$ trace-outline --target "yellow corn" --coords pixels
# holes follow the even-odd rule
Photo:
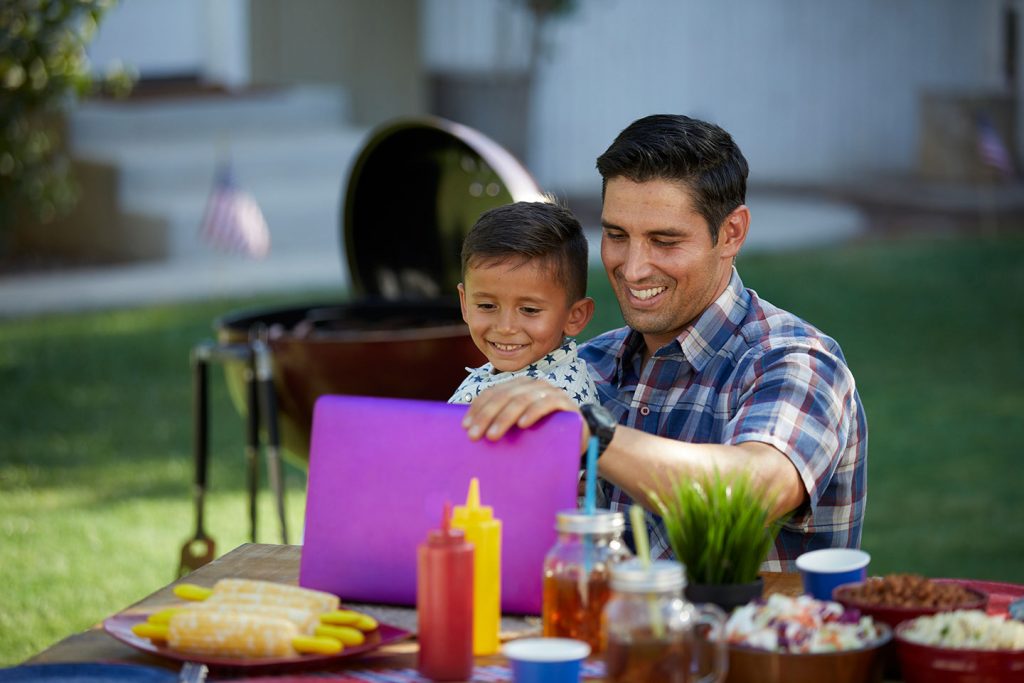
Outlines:
[[[349,610],[336,610],[331,612],[327,612],[320,615],[320,622],[327,625],[338,625],[351,626],[365,632],[376,630],[379,625],[377,621],[369,615]]]
[[[135,624],[131,629],[134,634],[140,637],[156,641],[167,641],[168,629],[167,624],[160,624],[147,621]]]
[[[251,596],[243,599],[261,603],[276,604],[288,604],[298,607],[305,604],[318,613],[337,610],[340,602],[337,596],[326,592],[273,582],[243,579],[221,579],[215,585],[210,599],[220,600],[228,596]]]
[[[320,619],[322,623],[332,625],[354,625],[362,615],[357,612],[349,610],[337,610],[321,614]]]
[[[354,646],[363,644],[365,641],[365,635],[358,629],[348,626],[341,626],[321,624],[315,628],[315,635],[334,638],[346,645]]]
[[[360,614],[359,619],[354,624],[355,627],[361,631],[367,632],[372,631],[377,629],[379,625],[376,619],[366,614]]]
[[[302,653],[319,654],[336,654],[341,652],[344,648],[343,643],[336,639],[328,637],[304,636],[299,636],[293,639],[292,643],[296,650]]]
[[[171,647],[185,651],[207,654],[226,655],[263,656],[255,653],[248,645],[242,653],[228,645],[217,645],[216,650],[212,650],[204,642],[211,639],[207,629],[224,627],[222,621],[211,625],[205,618],[201,618],[197,623],[193,624],[196,628],[196,633],[189,633],[185,639],[186,645],[182,645],[182,639],[180,635],[176,638],[177,645],[168,643]],[[296,636],[291,639],[291,645],[295,652],[328,655],[340,653],[344,648],[344,644],[337,638],[313,636]],[[141,637],[160,642],[170,641],[170,624],[159,624],[147,621],[132,626],[132,632]],[[233,639],[238,640],[241,629],[246,628],[240,624],[231,624],[228,630],[235,632]],[[191,643],[204,640],[202,649],[186,649]],[[179,623],[178,627],[185,628],[185,624]]]
[[[319,621],[318,613],[308,608],[296,607],[289,605],[262,604],[244,600],[238,601],[232,600],[232,596],[225,595],[223,599],[206,601],[187,605],[182,609],[209,611],[224,613],[250,614],[259,616],[276,617],[283,618],[293,623],[301,634],[312,635]]]
[[[185,583],[174,586],[173,593],[179,598],[192,601],[199,601],[204,600],[210,597],[212,593],[212,589],[192,584]]]
[[[165,624],[169,623],[171,616],[182,608],[172,607],[160,610],[152,614],[147,617],[147,622],[154,624]]]
[[[173,649],[190,653],[220,656],[263,657],[288,656],[298,654],[292,642],[299,634],[295,625],[284,618],[238,613],[226,613],[215,611],[186,609],[172,616],[168,626],[167,643]]]

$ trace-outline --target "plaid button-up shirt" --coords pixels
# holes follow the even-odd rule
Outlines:
[[[867,425],[854,380],[838,344],[805,321],[760,299],[754,291],[745,289],[735,268],[727,289],[689,328],[641,365],[642,335],[626,327],[602,334],[581,347],[579,355],[587,361],[597,385],[600,401],[623,425],[657,435],[694,443],[738,444],[754,440],[774,446],[793,462],[808,493],[808,501],[791,514],[762,569],[770,571],[794,571],[796,557],[806,551],[827,547],[859,547],[866,499],[867,455]],[[647,517],[652,557],[672,557],[662,519],[648,512]],[[622,490],[602,480],[602,490],[610,508],[624,510],[632,501]]]

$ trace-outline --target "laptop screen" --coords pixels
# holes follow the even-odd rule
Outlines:
[[[425,541],[429,530],[440,526],[444,503],[464,505],[471,477],[479,478],[481,504],[493,507],[494,516],[502,522],[501,573],[501,601],[503,613],[540,614],[543,560],[556,541],[555,520],[557,511],[576,508],[582,418],[574,413],[554,413],[527,430],[515,429],[498,442],[470,441],[460,423],[467,407],[439,402],[389,398],[327,395],[316,402],[312,431],[304,534],[299,585],[337,593],[343,601],[416,605],[416,547]]]

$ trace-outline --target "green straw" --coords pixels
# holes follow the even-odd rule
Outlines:
[[[649,568],[651,560],[649,542],[643,509],[639,505],[635,504],[630,507],[630,512],[631,524],[633,528],[633,535],[637,552],[637,556],[645,568]]]
[[[649,569],[651,562],[649,541],[643,507],[634,503],[630,508],[630,518],[633,532],[633,536],[638,558],[644,568]],[[661,638],[664,634],[664,627],[658,606],[653,595],[648,596],[649,616],[654,638]]]

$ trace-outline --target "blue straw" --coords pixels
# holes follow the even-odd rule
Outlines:
[[[598,440],[597,436],[591,436],[589,441],[586,460],[584,512],[589,515],[595,514],[595,507],[596,471],[597,467],[596,462],[597,458]]]

